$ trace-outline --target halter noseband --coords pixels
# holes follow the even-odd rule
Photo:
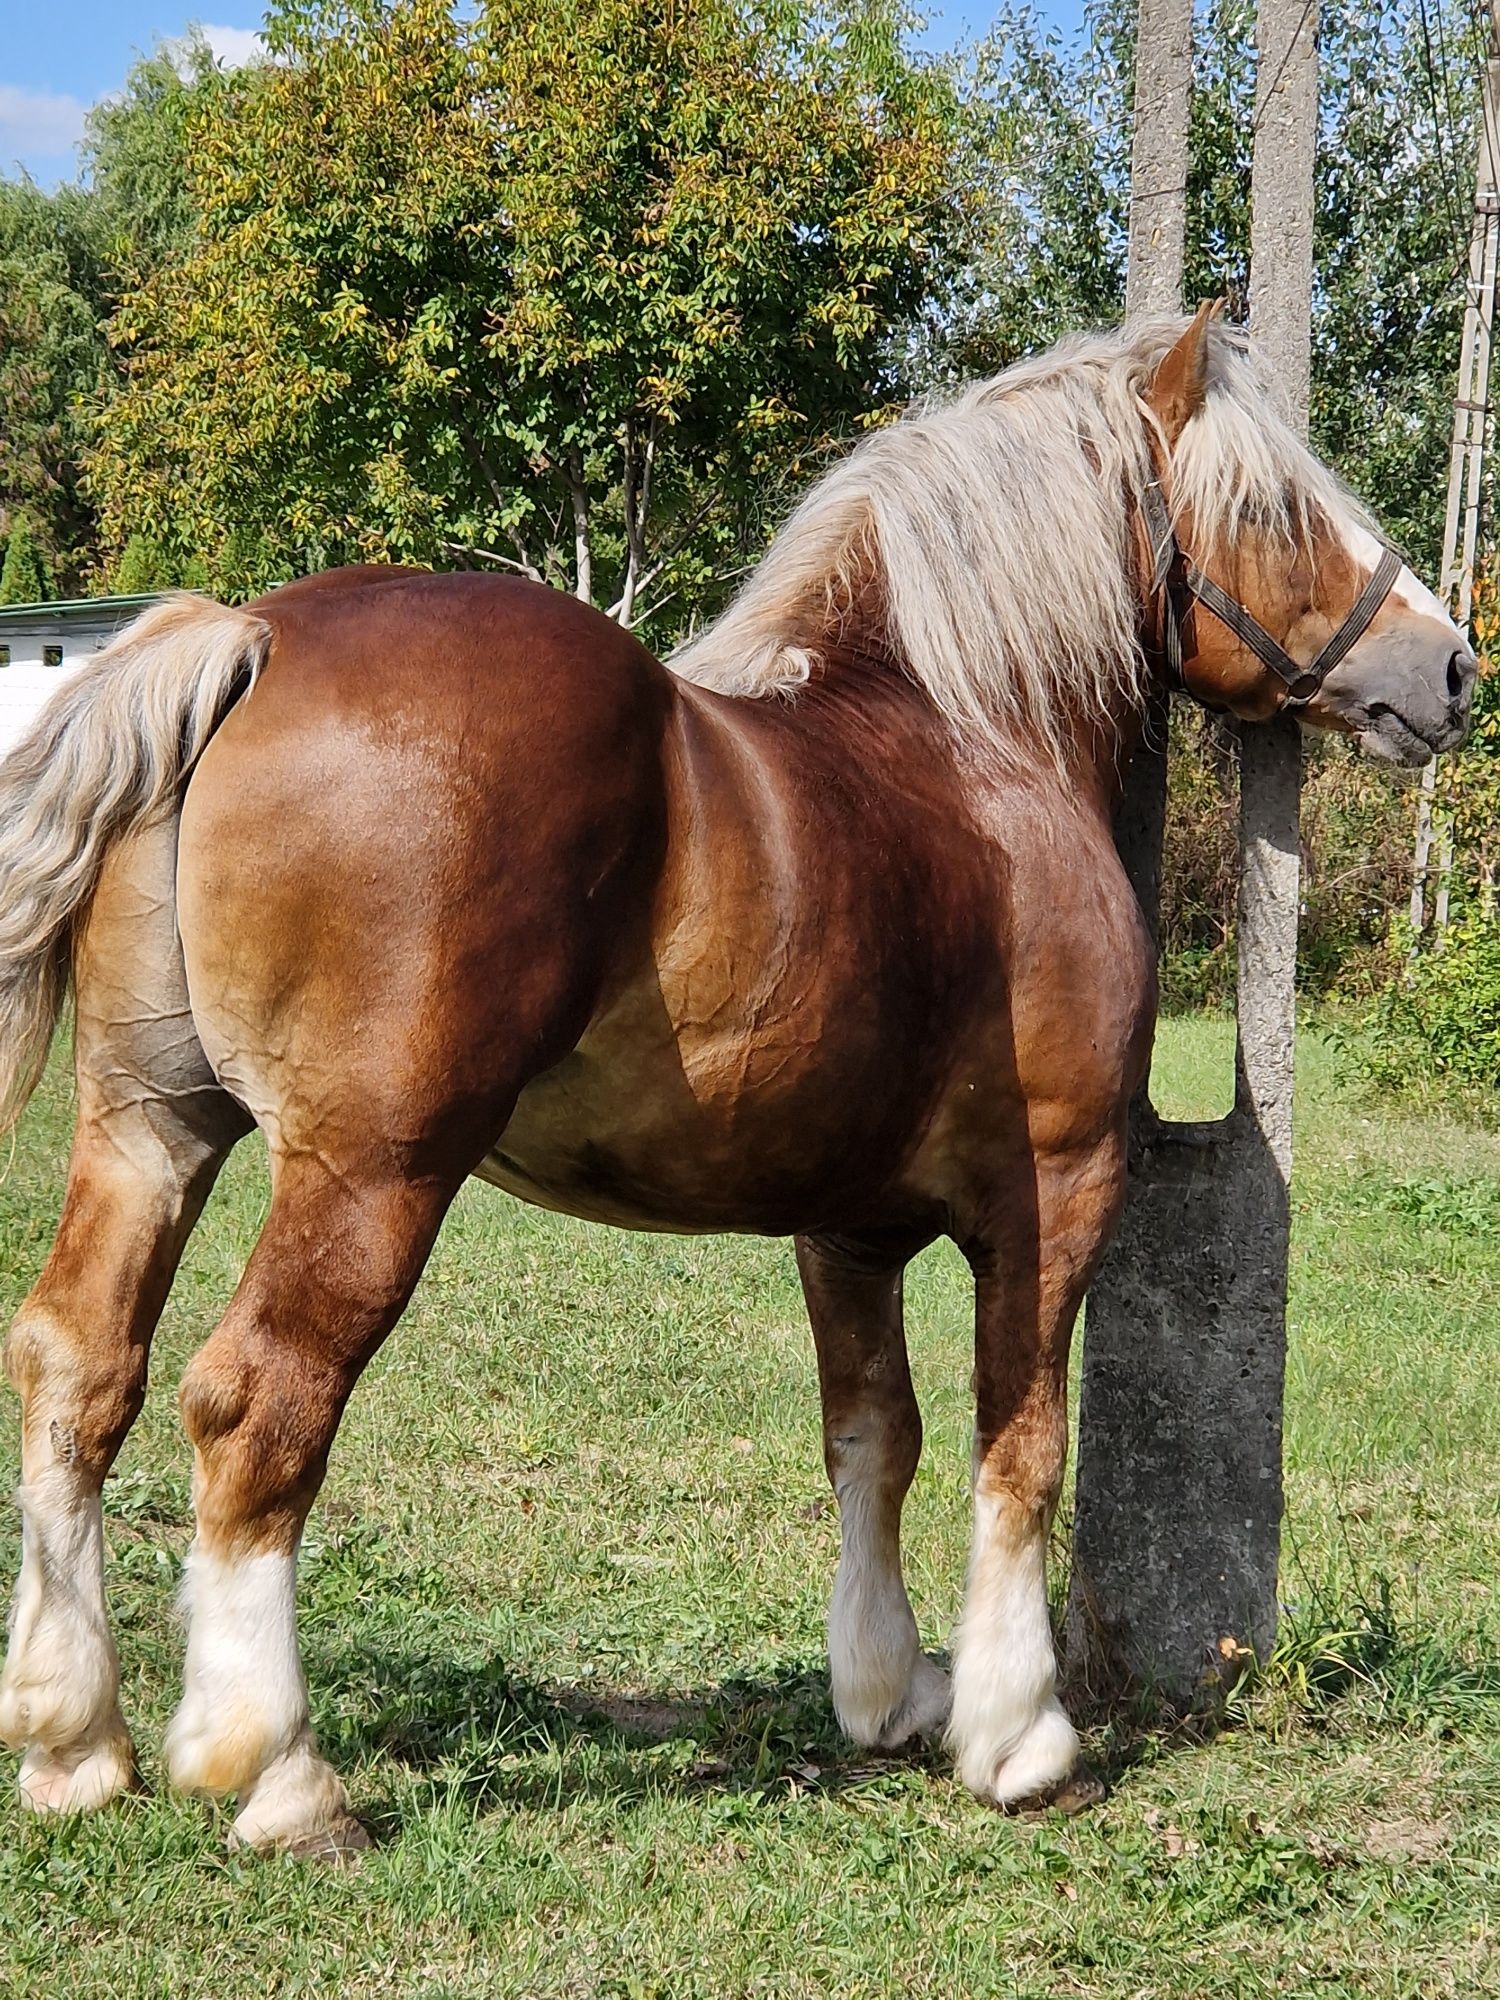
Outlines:
[[[1364,634],[1390,592],[1402,568],[1402,559],[1388,547],[1341,625],[1308,667],[1299,667],[1282,645],[1242,606],[1187,557],[1179,545],[1158,480],[1153,475],[1142,488],[1141,508],[1152,552],[1151,598],[1161,603],[1162,649],[1171,686],[1186,693],[1181,617],[1171,584],[1172,571],[1180,569],[1182,586],[1286,684],[1285,708],[1301,708],[1316,696],[1326,679]]]

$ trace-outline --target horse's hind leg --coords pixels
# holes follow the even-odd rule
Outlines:
[[[947,1678],[924,1656],[901,1572],[900,1529],[902,1506],[919,1461],[923,1431],[908,1367],[902,1319],[902,1277],[905,1260],[888,1246],[860,1245],[844,1239],[803,1237],[796,1240],[798,1263],[816,1344],[822,1396],[825,1462],[839,1504],[842,1548],[829,1618],[830,1674],[835,1711],[844,1730],[859,1744],[886,1749],[941,1726],[949,1708]]]
[[[132,1745],[118,1706],[118,1668],[104,1603],[101,1485],[144,1396],[148,1346],[182,1249],[224,1154],[242,1128],[241,1114],[217,1088],[191,1026],[171,913],[173,835],[160,827],[111,855],[75,955],[78,1121],[63,1212],[51,1253],[8,1338],[5,1364],[23,1403],[22,1470],[23,1551],[0,1697],[0,1735],[23,1752],[22,1800],[39,1811],[81,1810],[99,1806],[133,1779]]]
[[[173,1784],[194,1794],[239,1794],[235,1843],[335,1854],[366,1842],[349,1812],[342,1783],[316,1751],[296,1633],[295,1572],[304,1520],[323,1478],[334,1433],[358,1374],[406,1305],[454,1189],[453,1180],[409,1180],[393,1165],[300,1152],[274,1160],[274,1194],[267,1222],[225,1319],[186,1371],[180,1392],[184,1421],[194,1444],[197,1533],[186,1567],[185,1594],[190,1619],[183,1699],[167,1738]]]

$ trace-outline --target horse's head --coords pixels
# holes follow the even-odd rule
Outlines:
[[[1217,308],[1204,306],[1156,368],[1143,398],[1159,435],[1159,485],[1149,486],[1141,509],[1154,568],[1156,638],[1172,677],[1200,701],[1254,721],[1288,708],[1309,724],[1352,735],[1366,754],[1398,765],[1420,765],[1460,743],[1467,732],[1477,664],[1468,643],[1435,595],[1371,533],[1330,475],[1292,437],[1267,400],[1259,417],[1242,394],[1215,396],[1226,370],[1250,365],[1215,322]],[[1254,454],[1257,476],[1244,479],[1236,459]]]

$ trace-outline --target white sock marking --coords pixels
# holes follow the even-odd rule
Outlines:
[[[48,1748],[70,1749],[90,1742],[103,1731],[119,1733],[117,1710],[118,1667],[104,1600],[102,1511],[98,1494],[85,1488],[73,1466],[56,1460],[42,1468],[17,1496],[23,1515],[22,1562],[14,1599],[5,1671],[0,1686],[0,1734],[13,1744],[38,1743]]]
[[[965,1609],[954,1641],[953,1706],[949,1737],[964,1782],[979,1795],[1005,1802],[1033,1795],[1065,1777],[1076,1759],[1077,1738],[1055,1694],[1056,1671],[1045,1585],[1046,1527],[1042,1517],[1023,1523],[1016,1500],[977,1489],[974,1502],[974,1526]]]
[[[872,1461],[880,1446],[869,1439],[839,1446],[836,1479],[841,1525],[841,1555],[830,1608],[828,1630],[830,1676],[836,1713],[843,1730],[860,1745],[888,1747],[938,1726],[947,1710],[947,1681],[921,1652],[917,1628],[900,1570],[898,1528],[884,1517],[880,1466]]]
[[[296,1556],[294,1552],[221,1559],[195,1546],[185,1564],[182,1594],[189,1618],[183,1701],[169,1732],[168,1749],[174,1783],[186,1790],[216,1792],[241,1790],[290,1747],[307,1722],[307,1691],[297,1643],[295,1604]]]

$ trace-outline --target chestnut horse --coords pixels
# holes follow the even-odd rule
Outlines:
[[[1043,1559],[1064,1464],[1069,1333],[1123,1198],[1127,1104],[1148,1066],[1156,1002],[1152,951],[1110,829],[1149,686],[1172,663],[1189,693],[1251,721],[1288,706],[1395,763],[1419,764],[1464,736],[1475,663],[1459,631],[1278,416],[1242,340],[1204,313],[1077,339],[870,437],[809,494],[729,611],[666,667],[593,609],[526,581],[362,568],[296,582],[241,610],[185,596],[148,612],[61,692],[0,772],[0,1113],[13,1119],[37,1076],[69,979],[76,1006],[77,1130],[60,1229],[6,1349],[23,1408],[24,1542],[0,1710],[33,1809],[93,1809],[134,1781],[104,1598],[100,1485],[142,1400],[149,1341],[186,1237],[228,1150],[255,1123],[271,1153],[271,1208],[232,1302],[180,1385],[196,1462],[184,1696],[167,1741],[171,1781],[191,1793],[238,1795],[238,1841],[335,1851],[361,1837],[312,1733],[294,1609],[296,1551],[348,1395],[410,1297],[450,1201],[470,1174],[541,1205],[631,1228],[793,1234],[819,1361],[826,1459],[843,1531],[828,1630],[834,1706],[855,1741],[882,1748],[944,1726],[964,1782],[994,1803],[1046,1795],[1074,1765],[1078,1739],[1058,1699]],[[975,1274],[973,1544],[950,1681],[921,1650],[899,1563],[899,1520],[922,1440],[901,1327],[903,1266],[940,1233],[957,1241]]]

